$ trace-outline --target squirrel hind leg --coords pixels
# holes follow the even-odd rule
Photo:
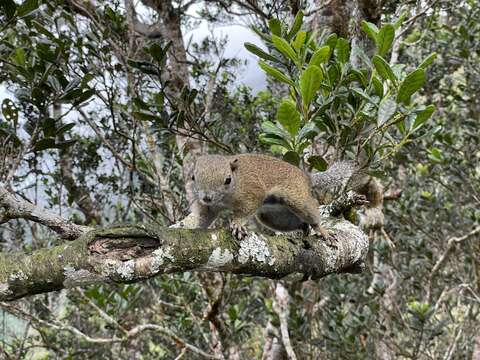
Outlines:
[[[315,235],[322,237],[328,246],[337,247],[337,240],[334,235],[320,225],[320,220],[321,216],[318,208],[319,206],[317,201],[312,196],[305,196],[297,199],[288,198],[282,198],[282,201],[292,214],[296,216],[298,222],[308,224],[312,229]]]
[[[271,199],[263,204],[256,212],[256,219],[264,226],[272,230],[277,231],[286,232],[300,230],[307,231],[308,225],[286,206],[280,202],[276,203],[271,201]]]

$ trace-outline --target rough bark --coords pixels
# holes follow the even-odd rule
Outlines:
[[[312,30],[321,29],[325,29],[329,33],[335,33],[340,36],[348,38],[349,32],[349,21],[352,9],[352,3],[345,0],[316,0],[315,3],[317,8],[321,9],[320,11],[316,12],[311,21]]]
[[[199,230],[164,228],[153,225],[122,226],[96,230],[86,233],[77,239],[66,244],[29,253],[0,254],[0,300],[12,300],[35,294],[103,282],[118,283],[133,283],[159,274],[189,271],[215,271],[271,278],[280,278],[293,273],[307,274],[313,278],[319,278],[332,273],[349,272],[358,272],[366,256],[368,249],[368,238],[359,228],[344,220],[326,219],[324,225],[339,239],[337,248],[327,246],[325,242],[316,237],[305,237],[293,234],[274,236],[252,233],[239,243],[227,230]]]
[[[0,206],[3,210],[0,214],[0,224],[4,223],[12,219],[22,218],[23,219],[39,223],[46,226],[58,234],[61,238],[70,240],[77,238],[92,228],[89,227],[75,224],[59,216],[44,209],[38,207],[26,200],[0,186]]]

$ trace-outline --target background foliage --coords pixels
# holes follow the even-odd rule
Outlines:
[[[0,134],[0,181],[21,195],[76,222],[90,225],[150,221],[168,225],[180,219],[188,212],[186,164],[201,139],[201,152],[270,152],[308,170],[324,170],[333,159],[359,159],[370,163],[389,194],[401,191],[401,197],[384,203],[385,225],[371,232],[371,260],[364,274],[330,276],[319,281],[285,280],[284,284],[290,294],[288,326],[293,348],[299,359],[395,359],[463,359],[480,357],[479,319],[480,283],[479,235],[462,238],[480,223],[480,136],[479,117],[480,7],[478,1],[383,1],[369,18],[356,9],[333,28],[320,15],[327,5],[321,1],[305,4],[303,21],[297,2],[206,1],[192,8],[192,2],[117,1],[29,0],[19,3],[9,0],[1,2],[0,29],[0,78],[8,96],[1,105]],[[187,274],[157,277],[144,283],[121,286],[97,286],[31,297],[13,304],[23,312],[3,311],[1,351],[6,358],[110,358],[135,359],[198,357],[173,338],[172,333],[209,354],[221,350],[226,358],[261,358],[267,338],[278,337],[279,319],[273,281],[228,275]],[[189,43],[180,30],[197,26],[197,13],[210,24],[246,22],[265,44],[244,46],[259,57],[259,65],[268,75],[268,88],[257,92],[240,84],[242,61],[223,57],[226,39],[210,36],[200,43]],[[1,251],[29,250],[50,246],[60,241],[39,225],[15,219],[0,225]],[[159,324],[169,331],[146,331],[133,338],[124,338],[125,331],[143,323]],[[148,34],[138,26],[138,19],[147,19]],[[184,144],[178,134],[188,134],[191,140]]]

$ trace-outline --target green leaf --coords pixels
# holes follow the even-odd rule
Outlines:
[[[48,117],[49,118],[45,118],[41,123],[41,126],[45,137],[54,137],[54,136],[56,132],[56,122],[54,118]]]
[[[323,63],[327,62],[330,56],[330,47],[327,45],[321,47],[317,50],[315,52],[312,56],[310,60],[309,65],[314,65],[318,66]]]
[[[361,29],[366,33],[368,37],[373,40],[376,45],[377,43],[377,38],[379,30],[377,26],[375,24],[362,20],[361,25]]]
[[[50,62],[55,62],[56,58],[57,58],[54,50],[53,52],[49,44],[43,43],[38,43],[36,49],[37,53],[40,58],[45,61]]]
[[[9,144],[7,143],[12,142],[15,146],[19,147],[23,147],[23,143],[22,142],[15,133],[10,130],[9,129],[0,127],[0,137],[4,143],[5,144]]]
[[[138,111],[132,112],[132,114],[137,120],[144,121],[155,121],[157,118],[157,116],[153,113],[149,111],[145,110],[142,110]]]
[[[55,148],[55,139],[53,138],[45,138],[36,142],[32,150],[35,152],[45,150],[51,148]]]
[[[35,20],[32,20],[31,22],[32,24],[38,32],[44,35],[50,39],[52,40],[56,40],[55,35],[46,29],[42,24]]]
[[[411,96],[423,86],[425,79],[425,70],[420,68],[419,68],[408,75],[402,82],[399,88],[397,96],[397,103],[403,102],[401,103],[409,104]]]
[[[86,101],[92,97],[95,93],[95,90],[93,89],[88,89],[80,94],[79,96],[75,98],[74,103],[76,105],[80,104]]]
[[[309,65],[303,72],[300,77],[299,84],[300,82],[300,89],[304,106],[307,110],[316,93],[320,88],[323,77],[322,70],[317,66],[313,65]]]
[[[373,76],[371,80],[375,94],[381,98],[383,97],[384,91],[383,83],[375,76]]]
[[[17,7],[16,3],[12,0],[3,0],[0,2],[0,6],[5,14],[7,19],[11,19],[15,14],[15,12]]]
[[[284,39],[275,35],[272,35],[272,41],[277,50],[281,52],[282,54],[296,63],[298,60],[298,58],[294,50],[288,42]]]
[[[420,128],[432,115],[435,111],[436,109],[434,105],[429,105],[423,110],[417,113],[417,115],[413,124],[412,129],[414,131]]]
[[[305,42],[307,34],[305,31],[301,31],[299,32],[298,32],[296,37],[292,44],[293,47],[297,53],[299,52],[302,46]]]
[[[403,11],[395,23],[393,24],[395,29],[398,30],[401,26],[405,20],[408,16],[408,13],[405,11]]]
[[[298,133],[297,139],[298,143],[307,138],[312,138],[318,134],[319,130],[314,122],[310,121],[302,127]]]
[[[438,162],[440,162],[442,159],[442,151],[438,148],[434,147],[430,149],[427,149],[428,154],[429,153],[428,157],[432,160]]]
[[[72,129],[76,124],[74,123],[67,123],[56,130],[56,135],[60,135]]]
[[[16,10],[16,14],[18,17],[22,17],[27,15],[35,10],[39,7],[38,0],[27,0],[22,3],[22,4],[18,6]]]
[[[164,60],[166,55],[169,48],[172,44],[171,40],[167,45],[163,48],[157,43],[152,44],[148,49],[148,51],[154,60],[161,64]]]
[[[397,83],[397,79],[390,66],[381,56],[377,55],[375,55],[372,60],[375,67],[375,68],[380,76],[385,80],[391,80],[394,85],[398,84]]]
[[[349,72],[351,77],[357,81],[365,88],[368,86],[366,78],[364,72],[351,68]]]
[[[1,109],[2,111],[3,116],[5,120],[13,122],[15,128],[16,128],[18,121],[18,109],[15,105],[11,99],[7,98],[3,100]]]
[[[271,43],[271,39],[270,35],[264,33],[258,28],[254,26],[250,26],[251,30],[255,33],[262,39],[266,42],[269,43]]]
[[[274,135],[270,134],[260,134],[259,137],[260,142],[271,145],[278,145],[283,147],[287,149],[291,149],[291,147],[288,141],[284,140],[284,139]]]
[[[71,146],[75,144],[76,140],[67,140],[63,141],[60,142],[56,143],[55,142],[54,148],[56,148],[64,150]]]
[[[287,151],[283,156],[283,160],[293,165],[298,166],[300,162],[300,157],[298,153],[294,151]]]
[[[272,34],[277,36],[281,36],[281,31],[282,25],[281,27],[281,22],[277,19],[271,18],[268,22],[269,27]]]
[[[244,47],[250,52],[256,55],[265,60],[274,61],[274,62],[281,63],[281,61],[275,57],[268,53],[263,50],[257,46],[251,43],[246,43],[245,42]]]
[[[379,107],[377,117],[377,126],[381,126],[387,122],[395,113],[397,109],[397,105],[395,101],[394,101],[389,97],[387,97],[381,100]]]
[[[300,114],[296,108],[296,104],[289,100],[283,100],[278,109],[277,114],[277,119],[280,124],[294,137],[297,133],[300,127],[301,120],[300,119]]]
[[[363,89],[357,88],[352,88],[352,90],[351,91],[356,94],[368,101],[370,103],[376,106],[376,104],[375,100],[368,95]]]
[[[385,24],[380,30],[378,33],[377,40],[377,51],[380,56],[384,56],[390,49],[394,40],[395,32],[393,25],[389,24]]]
[[[435,52],[431,54],[419,65],[419,68],[425,69],[427,67],[431,65],[436,58],[437,57],[437,53]]]
[[[281,128],[276,125],[270,121],[264,121],[261,125],[261,129],[267,134],[271,134],[276,136],[282,139],[288,140],[290,139],[290,135],[288,132]]]
[[[312,167],[313,168],[319,171],[324,171],[327,169],[328,165],[327,161],[321,156],[319,155],[313,155],[308,158],[308,162]]]
[[[303,21],[303,15],[304,17],[303,11],[300,10],[296,15],[293,23],[292,27],[286,36],[287,40],[291,40],[296,34],[300,29],[302,25]]]
[[[335,49],[336,51],[336,55],[339,62],[343,64],[347,63],[349,61],[350,51],[349,41],[343,38],[338,38]]]
[[[286,76],[283,73],[269,65],[262,61],[257,62],[259,65],[265,72],[274,77],[278,80],[287,84],[293,87],[295,86],[294,82]]]
[[[159,75],[159,73],[157,69],[152,63],[145,61],[139,61],[131,59],[127,59],[127,64],[133,67],[138,69],[142,72],[146,74],[153,75]]]
[[[133,103],[137,109],[144,110],[149,110],[150,106],[139,97],[135,97],[133,100]]]
[[[17,65],[24,67],[25,65],[25,52],[23,48],[19,47],[17,48],[16,48],[14,53],[11,57],[14,63]]]
[[[326,40],[325,44],[329,46],[331,50],[335,49],[338,37],[334,32],[333,34],[329,35],[327,39]]]

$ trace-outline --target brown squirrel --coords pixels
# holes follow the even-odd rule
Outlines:
[[[217,217],[222,210],[228,209],[233,211],[233,218],[231,222],[232,233],[240,240],[246,235],[245,226],[250,216],[255,215],[257,220],[268,228],[277,231],[287,231],[302,230],[306,232],[311,227],[317,235],[321,236],[330,243],[335,239],[320,225],[319,203],[312,194],[312,181],[315,186],[343,186],[354,173],[354,165],[350,162],[343,162],[337,163],[325,172],[315,174],[311,177],[297,167],[286,162],[270,156],[254,154],[241,154],[232,156],[212,155],[200,156],[196,161],[193,178],[196,198],[192,207],[192,213],[184,220],[186,226],[193,227],[207,228]]]

